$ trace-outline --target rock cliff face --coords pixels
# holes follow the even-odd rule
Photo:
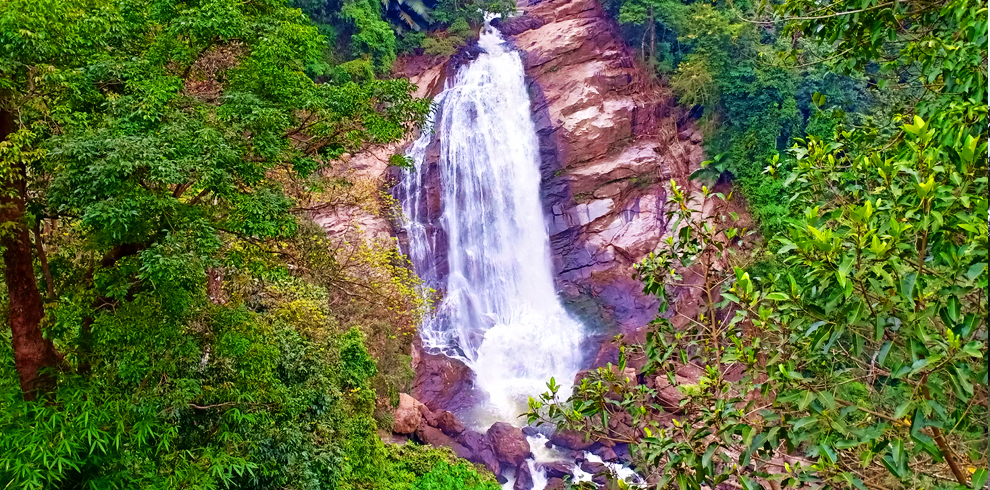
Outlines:
[[[565,296],[578,304],[588,304],[581,298],[593,298],[596,307],[589,312],[628,334],[639,332],[657,313],[657,302],[641,293],[641,285],[632,278],[632,266],[657,247],[666,230],[664,207],[671,177],[682,184],[703,159],[700,133],[694,128],[686,109],[675,105],[671,92],[657,84],[636,64],[634,54],[627,49],[596,0],[550,0],[523,6],[524,15],[505,21],[501,27],[523,53],[530,84],[534,117],[540,137],[545,211],[560,288]]]

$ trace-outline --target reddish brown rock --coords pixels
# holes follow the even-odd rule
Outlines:
[[[531,448],[525,436],[520,429],[504,422],[499,422],[494,424],[488,429],[487,437],[500,462],[506,463],[517,466],[521,464],[527,458],[531,455]]]
[[[608,447],[603,446],[596,449],[592,452],[606,462],[614,462],[618,460],[618,456],[613,449]]]
[[[422,403],[405,393],[400,393],[399,398],[399,403],[393,414],[394,418],[394,425],[393,432],[400,434],[411,434],[415,432],[420,425],[423,419],[420,411],[420,407],[425,407]]]
[[[633,423],[632,417],[627,411],[618,411],[608,418],[609,430],[618,438],[628,440],[638,439],[641,435]]]
[[[586,460],[582,462],[580,466],[582,470],[592,475],[592,481],[597,484],[602,485],[606,484],[610,471],[606,465],[602,463],[589,461]]]
[[[547,483],[544,490],[567,490],[568,487],[564,480],[560,478],[550,478]]]
[[[435,418],[433,425],[447,435],[455,438],[465,430],[464,424],[454,416],[454,414],[448,411],[441,411]]]
[[[574,450],[582,451],[592,446],[596,442],[585,439],[585,435],[577,432],[566,430],[556,432],[550,439],[550,442],[554,445]]]
[[[534,482],[528,462],[523,461],[516,469],[516,477],[513,486],[513,490],[532,490],[534,486]]]
[[[492,448],[488,447],[475,454],[471,461],[482,464],[496,476],[500,476],[501,468],[501,464]]]
[[[474,385],[472,371],[462,362],[445,356],[419,352],[419,356],[414,356],[414,369],[416,373],[411,392],[412,396],[427,406],[431,411],[448,410],[454,410],[471,406],[474,402],[473,393]]]
[[[466,459],[470,459],[474,456],[466,447],[452,439],[438,429],[425,424],[421,424],[415,434],[417,439],[422,443],[437,447],[442,446],[448,447],[454,450],[455,454],[459,457]]]
[[[548,479],[559,478],[561,479],[572,474],[570,465],[562,462],[549,462],[540,464]]]
[[[547,0],[523,6],[524,15],[542,19],[546,23],[536,28],[528,28],[513,37],[517,46],[525,53],[526,72],[532,83],[534,121],[540,138],[545,209],[550,227],[552,254],[565,297],[576,301],[592,297],[599,307],[595,314],[624,333],[636,332],[652,321],[657,312],[658,301],[644,294],[640,283],[632,278],[632,266],[658,247],[667,231],[665,208],[671,178],[690,188],[688,177],[704,158],[700,135],[690,120],[687,108],[678,107],[669,88],[657,84],[636,59],[596,0]]]
[[[696,384],[706,373],[704,369],[698,366],[691,364],[687,364],[675,369],[677,384]]]
[[[501,466],[495,453],[486,435],[469,429],[466,429],[457,436],[456,441],[467,448],[471,453],[470,461],[485,465],[494,475],[499,475],[501,470]]]
[[[508,18],[504,20],[500,19],[495,19],[490,23],[499,29],[503,35],[513,36],[529,30],[541,27],[545,24],[544,20],[538,17],[527,15],[521,15]]]

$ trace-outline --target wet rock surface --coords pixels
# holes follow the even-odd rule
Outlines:
[[[491,23],[492,26],[497,28],[501,31],[503,35],[509,36],[513,36],[532,29],[536,29],[543,26],[545,22],[539,17],[524,14],[519,16],[511,17],[507,19],[494,19]]]
[[[571,475],[572,473],[570,465],[560,462],[551,462],[549,463],[544,463],[539,465],[543,470],[548,479],[558,478],[562,479]]]
[[[513,490],[529,490],[533,489],[534,485],[533,477],[529,466],[525,461],[518,466],[516,473],[516,478],[513,486]]]
[[[437,447],[448,447],[454,450],[455,454],[459,457],[470,460],[473,455],[466,447],[448,436],[438,429],[426,424],[421,424],[416,430],[415,435],[419,442]]]
[[[447,410],[456,411],[473,406],[479,400],[474,384],[474,375],[470,368],[460,361],[441,355],[422,352],[417,341],[414,345],[413,368],[416,373],[410,395],[420,401],[432,411]]]
[[[580,465],[582,470],[592,475],[592,481],[600,485],[604,485],[607,482],[610,471],[606,465],[602,463],[584,460]]]
[[[525,459],[531,456],[531,449],[529,443],[520,428],[515,427],[510,424],[503,422],[497,422],[490,427],[487,432],[487,436],[500,462],[517,466],[523,463]]]

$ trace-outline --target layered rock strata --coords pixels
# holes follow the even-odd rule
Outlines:
[[[642,294],[640,283],[632,278],[632,266],[657,248],[666,231],[665,204],[671,178],[687,186],[687,178],[703,159],[700,133],[695,129],[686,109],[676,105],[670,90],[656,83],[639,65],[595,0],[551,0],[523,6],[523,15],[502,25],[523,53],[532,93],[534,119],[540,137],[545,211],[560,287],[565,296],[578,303],[589,296],[599,308],[590,312],[627,334],[636,334],[657,314],[657,301]]]

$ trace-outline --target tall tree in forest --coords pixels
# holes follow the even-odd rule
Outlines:
[[[35,278],[33,247],[29,232],[32,222],[37,223],[37,217],[28,212],[28,203],[31,198],[31,166],[37,164],[44,152],[35,147],[38,142],[37,128],[52,116],[53,104],[62,88],[48,83],[50,79],[64,76],[67,71],[80,66],[81,60],[92,53],[92,46],[101,41],[94,37],[83,43],[80,30],[85,28],[84,5],[70,3],[5,2],[0,13],[0,104],[0,217],[0,246],[3,250],[6,283],[10,299],[8,317],[12,333],[16,366],[24,396],[32,400],[39,391],[49,391],[54,388],[55,374],[59,359],[52,342],[43,335],[41,325],[44,314],[43,303]]]
[[[371,144],[397,141],[426,115],[429,101],[414,99],[409,81],[369,79],[359,83],[316,84],[304,70],[321,62],[327,44],[301,12],[280,1],[4,0],[0,5],[0,106],[2,110],[0,239],[5,253],[5,297],[13,342],[0,346],[0,372],[19,372],[20,384],[0,379],[0,484],[23,488],[171,488],[180,486],[254,488],[389,487],[406,488],[436,462],[403,466],[423,455],[412,449],[396,460],[376,436],[375,395],[368,380],[378,372],[360,330],[335,323],[320,276],[321,270],[337,270],[332,253],[306,220],[309,201],[349,184],[324,179],[321,172],[343,154]],[[464,478],[477,480],[477,473],[455,467]],[[30,400],[43,391],[45,403]]]
[[[302,71],[307,60],[317,59],[323,44],[312,28],[306,27],[300,14],[274,1],[249,7],[235,2],[169,3],[75,1],[6,2],[0,23],[4,157],[4,254],[18,367],[27,397],[39,383],[50,390],[52,375],[37,376],[38,371],[59,362],[51,342],[42,336],[42,300],[33,271],[34,256],[28,228],[32,222],[63,219],[79,225],[95,261],[74,286],[61,288],[60,295],[88,296],[74,352],[77,365],[88,370],[90,328],[100,313],[142,287],[133,283],[116,292],[96,281],[128,258],[145,256],[143,266],[112,280],[151,279],[159,271],[146,258],[153,253],[161,260],[192,251],[205,258],[217,252],[222,239],[262,240],[287,236],[295,228],[291,200],[282,193],[278,177],[314,172],[318,163],[369,142],[394,141],[425,108],[411,99],[406,81],[378,81],[334,87],[315,85]],[[205,262],[192,265],[198,271],[209,265]]]

